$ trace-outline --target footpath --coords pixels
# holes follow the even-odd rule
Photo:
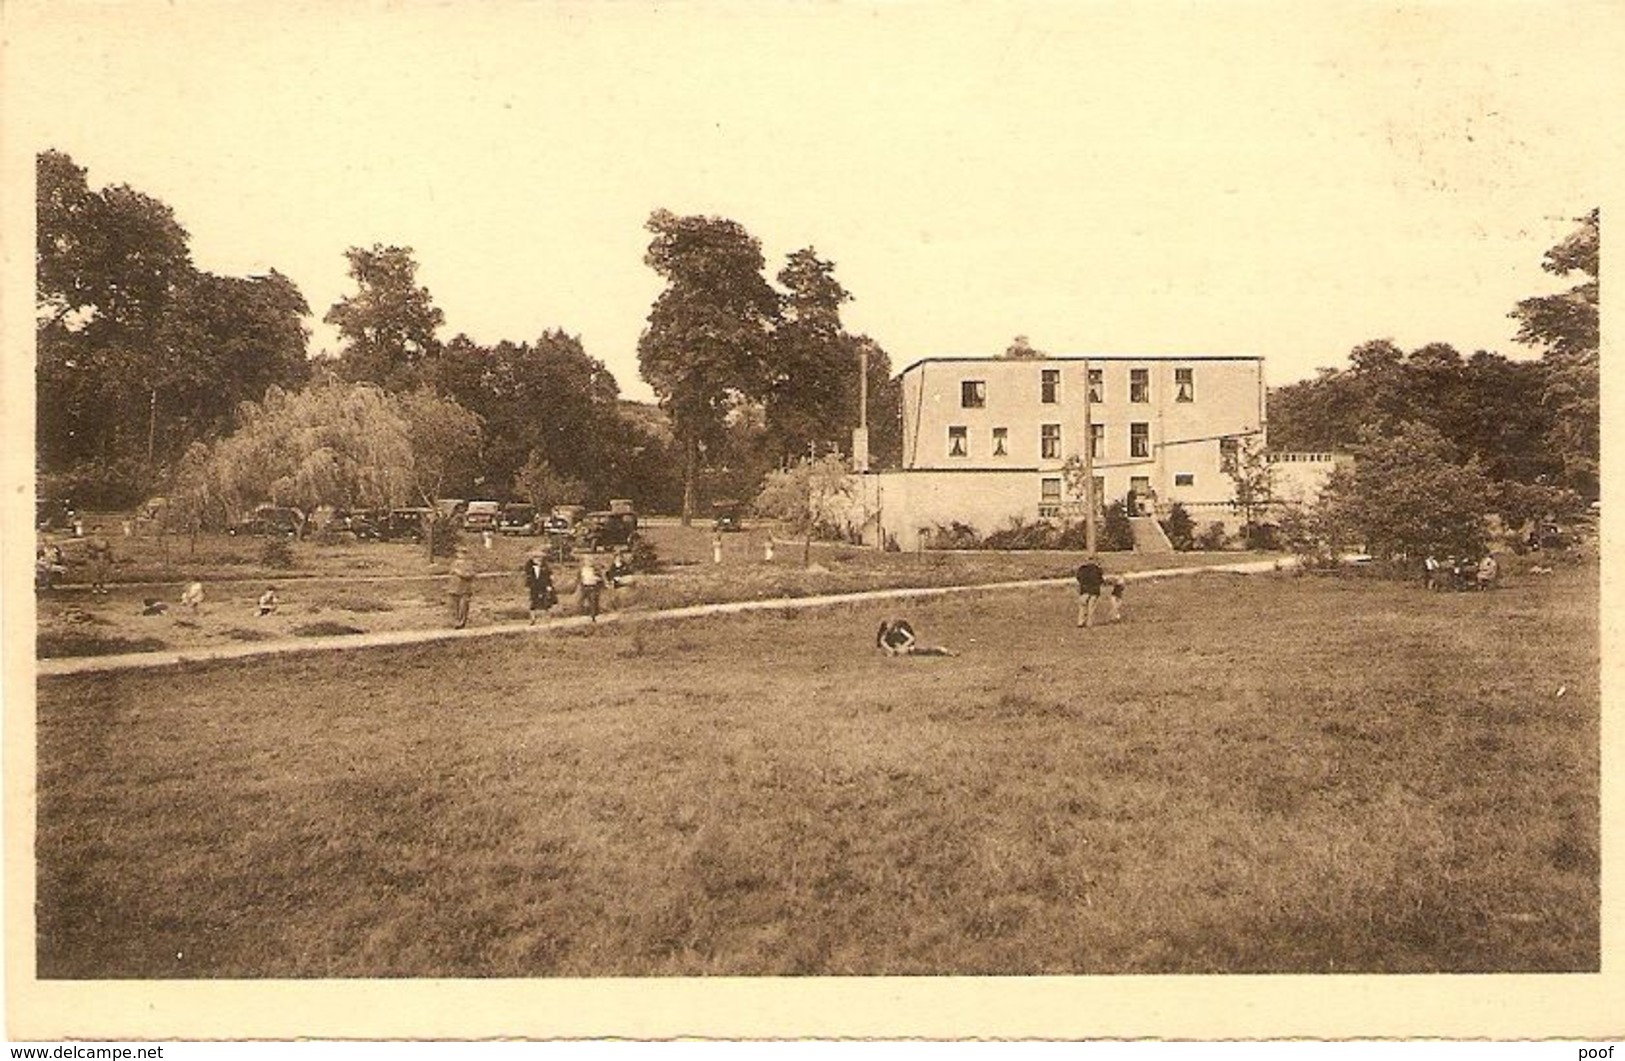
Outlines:
[[[588,616],[568,616],[531,625],[525,622],[462,629],[442,628],[353,634],[99,656],[54,658],[36,661],[36,674],[41,677],[162,668],[188,663],[432,643],[478,638],[544,635],[593,625]],[[1072,579],[1054,577],[967,585],[885,589],[805,597],[760,599],[702,604],[645,612],[618,612],[599,615],[597,625],[655,622],[772,610],[816,608],[876,601],[920,599],[969,593],[1006,591],[1071,585]],[[1289,558],[1152,570],[1122,574],[1126,582],[1191,576],[1202,573],[1256,574],[1288,569],[1295,563]]]

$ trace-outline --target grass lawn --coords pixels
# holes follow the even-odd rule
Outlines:
[[[437,628],[446,626],[445,561],[430,563],[422,546],[394,543],[293,543],[294,568],[280,571],[259,563],[264,541],[207,534],[196,540],[139,536],[112,539],[118,558],[109,595],[96,598],[74,587],[39,595],[37,657],[49,658],[194,648],[205,645],[317,636],[322,632],[375,632]],[[724,563],[712,563],[712,535],[707,525],[685,529],[667,522],[645,530],[666,565],[659,574],[637,576],[630,585],[606,593],[604,606],[611,611],[647,611],[706,602],[798,597],[884,588],[972,584],[1065,575],[1077,564],[1077,553],[883,553],[841,545],[814,545],[810,566],[802,562],[802,546],[780,545],[773,560],[765,560],[766,528],[724,536]],[[519,573],[529,550],[545,546],[545,539],[496,536],[489,551],[469,534],[473,562],[483,571],[472,609],[473,627],[522,623],[527,619],[526,596]],[[1256,558],[1245,554],[1186,553],[1166,556],[1109,555],[1107,562],[1116,571]],[[182,584],[195,579],[205,582],[207,602],[197,613],[176,606]],[[555,578],[569,612],[576,579],[574,563],[555,564]],[[268,584],[276,584],[282,605],[274,616],[257,616],[255,602]],[[143,602],[150,597],[167,603],[163,615],[143,615]],[[70,547],[70,579],[84,578]]]
[[[1599,668],[1596,567],[1569,567],[1486,594],[1436,594],[1373,579],[1210,575],[1130,586],[1125,624],[1076,631],[1066,591],[979,594],[907,606],[922,639],[959,648],[958,659],[886,659],[871,647],[878,605],[582,630],[569,634],[41,680],[38,713],[38,972],[42,978],[1256,972],[1595,971],[1599,965]]]

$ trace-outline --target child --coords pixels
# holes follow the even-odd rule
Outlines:
[[[279,603],[279,598],[274,587],[268,587],[258,600],[258,616],[265,616],[275,612]]]
[[[599,612],[602,584],[603,579],[592,556],[586,556],[583,561],[578,578],[578,588],[581,609],[590,613],[591,619],[595,624]]]
[[[180,603],[188,607],[194,615],[198,612],[204,599],[204,587],[200,581],[193,581],[186,586],[180,599]]]
[[[1122,602],[1126,581],[1122,576],[1111,578],[1111,589],[1109,601],[1110,607],[1108,622],[1115,623],[1122,621]]]

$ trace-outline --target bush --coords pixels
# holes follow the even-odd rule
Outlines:
[[[1112,503],[1105,508],[1099,535],[1097,539],[1097,548],[1102,551],[1132,551],[1134,547],[1134,538],[1125,501],[1120,500]]]
[[[973,528],[959,521],[954,521],[946,525],[938,523],[928,532],[928,547],[934,549],[975,549],[981,547],[981,538]]]
[[[980,543],[982,548],[1000,550],[1024,550],[1056,548],[1059,537],[1058,529],[1046,522],[1028,522],[1019,516],[1011,519],[1008,526],[990,534]]]
[[[1190,551],[1194,545],[1195,522],[1181,503],[1176,502],[1170,507],[1167,518],[1162,523],[1163,529],[1173,547],[1179,551]]]
[[[453,556],[461,542],[461,532],[452,519],[438,512],[429,517],[425,530],[430,537],[430,554],[433,559]]]
[[[260,562],[264,567],[281,570],[287,570],[295,566],[294,553],[290,542],[285,538],[278,535],[266,538],[261,549]]]
[[[1196,548],[1205,551],[1217,551],[1225,549],[1228,544],[1229,537],[1222,522],[1212,521],[1195,539]]]
[[[640,534],[634,536],[630,548],[628,559],[632,571],[636,573],[651,573],[659,571],[662,567],[662,561],[656,549],[646,536]]]

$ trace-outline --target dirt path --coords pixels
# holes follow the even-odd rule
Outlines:
[[[425,643],[496,636],[541,635],[591,624],[586,616],[569,616],[532,625],[522,622],[461,630],[446,628],[373,632],[349,635],[314,637],[112,655],[55,658],[36,661],[36,671],[40,677],[167,667],[183,663]],[[767,610],[800,609],[883,600],[908,600],[975,592],[990,592],[1071,585],[1071,578],[1044,578],[957,586],[890,589],[801,597],[702,604],[647,612],[606,613],[598,618],[599,625],[662,621]],[[1274,559],[1124,573],[1124,581],[1140,581],[1213,572],[1243,574],[1264,573],[1293,567],[1291,559]]]

